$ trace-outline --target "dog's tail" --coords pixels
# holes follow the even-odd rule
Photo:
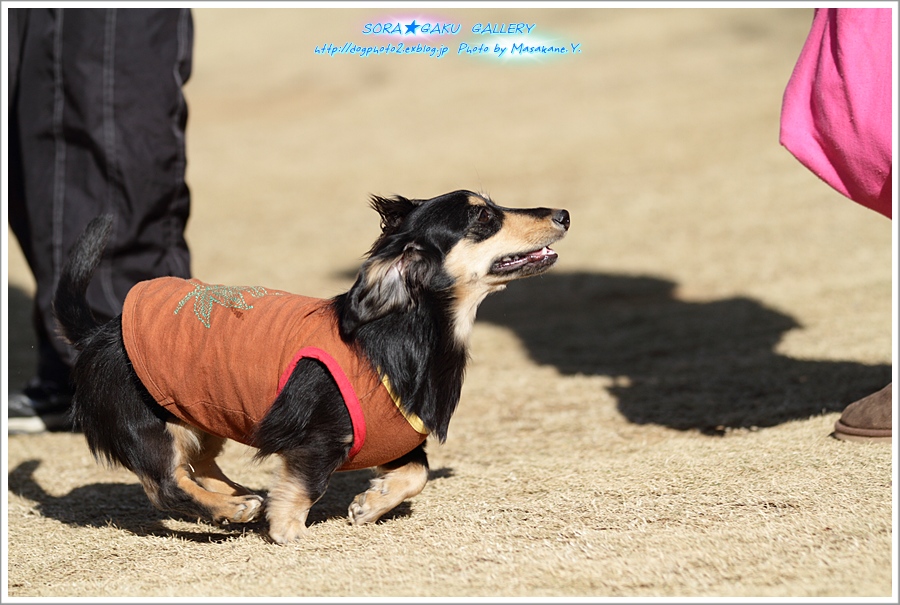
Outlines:
[[[107,214],[96,217],[91,221],[72,248],[62,272],[53,300],[53,310],[63,336],[74,346],[80,349],[85,341],[100,325],[93,315],[87,303],[86,293],[94,273],[99,264],[108,241],[113,219],[112,215]]]

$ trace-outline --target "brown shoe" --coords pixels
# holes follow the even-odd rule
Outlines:
[[[890,385],[847,406],[839,420],[835,423],[834,436],[840,440],[892,442],[892,385]]]

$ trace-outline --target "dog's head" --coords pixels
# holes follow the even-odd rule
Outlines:
[[[498,206],[486,196],[467,191],[457,191],[426,200],[372,196],[372,206],[381,216],[382,233],[372,246],[348,297],[341,323],[341,332],[349,336],[361,325],[391,314],[411,310],[427,295],[436,295],[447,301],[453,332],[460,343],[466,342],[479,304],[487,294],[503,288],[509,281],[542,273],[556,262],[558,256],[549,246],[564,236],[569,228],[569,214],[566,210],[545,208],[515,209]]]

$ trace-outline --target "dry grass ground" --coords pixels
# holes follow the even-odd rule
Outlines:
[[[484,303],[473,335],[471,369],[446,444],[429,443],[433,478],[423,493],[374,526],[349,527],[346,506],[367,485],[367,472],[339,474],[310,516],[311,537],[295,547],[269,545],[258,525],[230,531],[167,517],[151,508],[133,475],[94,464],[80,435],[13,436],[8,439],[7,595],[14,597],[607,597],[881,597],[894,595],[892,446],[843,443],[828,436],[843,406],[892,380],[892,222],[851,203],[817,180],[777,144],[780,98],[811,21],[810,9],[494,9],[250,10],[197,8],[194,76],[189,83],[189,177],[194,203],[189,232],[196,276],[210,282],[262,285],[327,297],[345,289],[379,225],[365,198],[371,193],[427,197],[460,187],[486,191],[504,206],[566,206],[574,219],[557,267],[547,276],[515,284]],[[445,58],[322,56],[313,53],[315,45],[366,41],[359,31],[365,22],[411,15],[463,24]],[[476,22],[536,23],[534,35],[581,44],[582,53],[547,60],[509,62],[454,54],[459,41],[481,41],[468,31]],[[9,381],[14,388],[29,376],[34,364],[28,318],[32,283],[13,239],[9,251]],[[232,444],[223,465],[241,483],[265,491],[272,465],[251,463],[249,450]]]

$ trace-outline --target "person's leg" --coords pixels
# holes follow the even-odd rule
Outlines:
[[[48,289],[52,276],[52,254],[46,251],[51,248],[52,220],[40,210],[51,211],[54,159],[53,146],[48,144],[54,130],[53,25],[48,12],[29,9],[9,9],[9,16],[9,171],[9,224],[20,245],[34,277],[39,291]],[[68,383],[69,366],[54,343],[54,333],[43,317],[36,296],[33,304],[32,319],[38,354],[36,375],[28,382],[23,391],[10,393],[8,404],[10,432],[38,432],[48,427],[58,428],[64,424],[64,413],[70,402]],[[31,104],[23,111],[30,123],[20,128],[20,106]],[[32,176],[26,177],[25,161],[33,163],[29,171]],[[21,73],[28,72],[23,86]]]
[[[816,8],[811,29],[786,88],[782,105],[780,141],[798,160],[837,191],[864,206],[892,219],[892,103],[891,99],[892,49],[892,13],[887,8]],[[892,428],[892,389],[890,385],[849,405],[835,425],[834,435],[840,439],[890,441]]]
[[[22,432],[56,428],[68,403],[68,371],[76,352],[57,336],[51,305],[53,292],[69,248],[89,221],[99,214],[113,213],[114,229],[106,256],[88,292],[88,302],[101,322],[118,314],[127,291],[138,281],[164,275],[190,276],[190,259],[184,231],[189,212],[189,193],[185,180],[185,131],[187,110],[181,87],[190,75],[192,52],[192,21],[188,9],[32,9],[17,15],[16,55],[15,88],[11,90],[11,174],[15,167],[18,195],[11,195],[10,222],[36,280],[35,329],[39,342],[38,374],[25,390],[10,396],[10,432]]]

